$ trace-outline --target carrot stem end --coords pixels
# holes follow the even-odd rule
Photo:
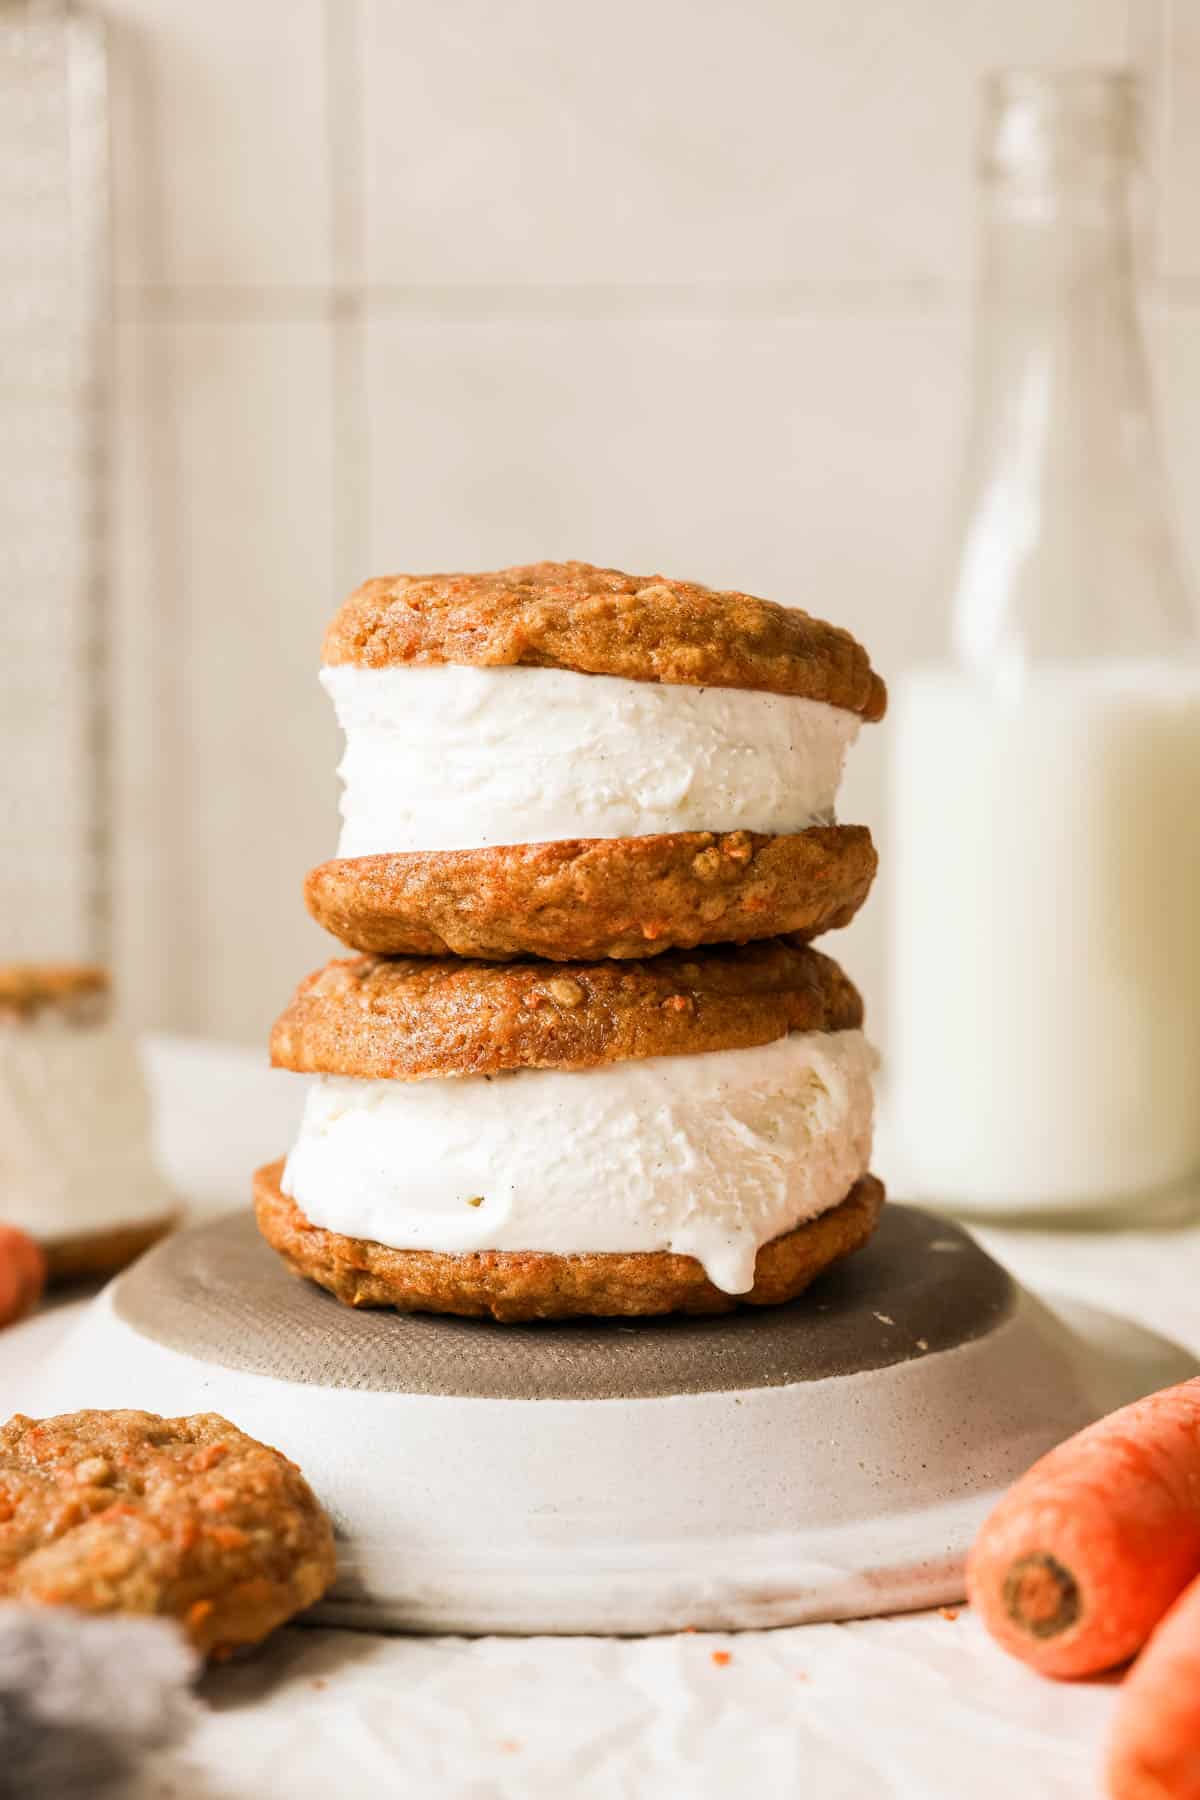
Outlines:
[[[1082,1599],[1073,1573],[1047,1552],[1031,1552],[1015,1561],[1008,1570],[1003,1587],[1003,1601],[1007,1616],[1019,1629],[1040,1640],[1060,1636],[1079,1620]]]

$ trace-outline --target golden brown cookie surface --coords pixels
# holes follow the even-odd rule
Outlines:
[[[769,1043],[791,1031],[837,1031],[860,1027],[862,999],[839,965],[809,947],[775,939],[739,947],[726,946],[632,962],[494,963],[447,958],[338,958],[305,979],[271,1033],[272,1064],[297,1071],[409,1080],[527,1068],[584,1068],[632,1058],[703,1053]]]
[[[730,1295],[713,1286],[694,1257],[665,1252],[600,1253],[564,1256],[536,1252],[484,1251],[460,1254],[395,1249],[314,1227],[280,1187],[282,1159],[257,1171],[254,1186],[256,1213],[261,1234],[297,1274],[317,1282],[348,1306],[390,1306],[402,1311],[431,1311],[512,1322],[553,1318],[728,1312],[739,1304],[774,1305],[796,1298],[825,1269],[865,1245],[874,1229],[884,1201],[883,1185],[871,1175],[862,1177],[840,1205],[762,1247],[757,1256],[754,1287],[746,1294]]]
[[[96,965],[80,964],[21,964],[0,964],[0,1022],[30,1020],[45,1011],[53,1011],[72,1023],[94,1024],[106,1014],[110,995],[110,980],[106,970]]]
[[[800,611],[736,591],[718,591],[690,581],[631,575],[578,562],[545,562],[482,573],[390,576],[368,581],[344,603],[326,632],[324,663],[378,667],[407,664],[552,667],[668,684],[745,688],[806,697],[856,712],[869,721],[881,718],[886,708],[886,687],[851,634]]]
[[[200,1652],[214,1656],[256,1641],[317,1600],[333,1580],[335,1561],[331,1524],[294,1463],[213,1413],[171,1419],[140,1411],[82,1411],[39,1421],[17,1414],[0,1429],[0,1598],[34,1604],[61,1604],[89,1612],[123,1612],[174,1617]]]
[[[653,957],[670,949],[725,942],[739,943],[785,934],[808,938],[849,923],[868,893],[878,860],[865,827],[831,826],[779,838],[741,831],[720,835],[697,832],[614,839],[582,839],[469,850],[379,855],[327,862],[308,874],[305,899],[314,918],[350,948],[386,955],[457,956],[504,960],[525,956],[554,960]]]

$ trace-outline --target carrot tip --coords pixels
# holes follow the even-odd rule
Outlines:
[[[1073,1575],[1052,1556],[1044,1552],[1032,1552],[1016,1560],[1008,1570],[1003,1586],[1003,1602],[1008,1618],[1020,1629],[1037,1639],[1046,1639],[1058,1636],[1075,1624],[1080,1615],[1081,1603],[1078,1585]]]

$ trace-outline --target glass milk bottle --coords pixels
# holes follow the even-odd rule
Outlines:
[[[988,83],[981,178],[982,239],[972,416],[959,525],[948,662],[901,682],[893,714],[892,1096],[910,1194],[964,1213],[1119,1216],[1188,1194],[1200,1170],[1200,671],[1192,612],[1172,534],[1135,305],[1128,201],[1134,164],[1133,86],[1124,73],[1005,73]]]

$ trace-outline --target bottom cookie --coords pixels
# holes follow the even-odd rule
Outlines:
[[[695,1258],[669,1252],[562,1255],[541,1252],[481,1251],[457,1255],[430,1251],[400,1250],[315,1227],[280,1187],[283,1159],[258,1169],[253,1184],[259,1232],[295,1273],[322,1285],[346,1305],[448,1313],[511,1322],[572,1317],[723,1313],[741,1304],[772,1305],[792,1300],[828,1267],[862,1247],[872,1235],[884,1201],[884,1186],[875,1176],[863,1176],[838,1206],[766,1244],[758,1254],[753,1288],[735,1296],[714,1287]]]
[[[179,1213],[170,1213],[153,1220],[79,1235],[42,1243],[48,1282],[62,1282],[108,1277],[122,1270],[175,1227],[179,1220]]]

